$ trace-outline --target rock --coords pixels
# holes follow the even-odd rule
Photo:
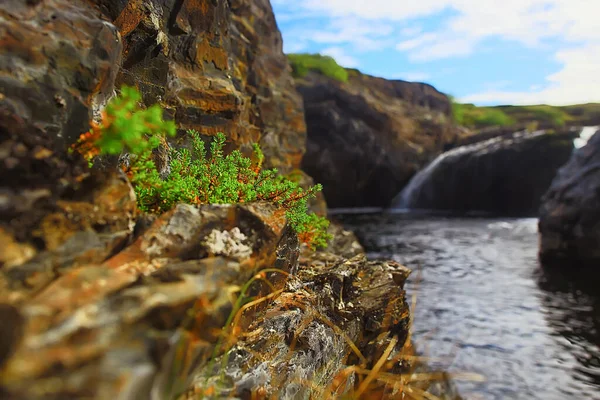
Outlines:
[[[185,365],[190,360],[203,365],[211,354],[231,309],[231,296],[258,271],[268,268],[277,268],[285,273],[298,268],[299,244],[296,235],[287,227],[281,212],[266,204],[257,203],[241,206],[180,206],[156,219],[134,242],[105,261],[94,257],[81,260],[79,255],[87,250],[75,246],[59,247],[44,254],[46,258],[61,256],[70,261],[68,268],[63,265],[32,291],[30,286],[12,288],[12,292],[0,300],[0,315],[16,322],[0,326],[0,363],[4,364],[0,382],[0,391],[9,398],[46,399],[62,399],[66,397],[117,398],[151,398],[152,389],[161,392],[177,389],[172,382],[159,379],[164,375],[181,374],[184,381],[192,365]],[[2,271],[4,282],[15,283],[18,277],[29,276],[32,270],[46,271],[46,259],[35,259]],[[210,244],[210,234],[216,231],[233,233],[245,251],[227,255]],[[169,354],[183,344],[182,339],[194,339],[184,354],[178,353],[174,364],[166,363]],[[282,286],[281,273],[266,272],[263,279]],[[260,295],[264,289],[259,283],[248,294]],[[70,215],[72,209],[64,209],[64,215]],[[105,192],[116,187],[107,185]]]
[[[180,127],[180,135],[177,144],[184,145],[188,142],[184,129],[194,129],[206,136],[213,136],[218,132],[225,133],[233,146],[249,149],[251,143],[259,141],[266,156],[266,166],[279,168],[285,173],[300,165],[306,134],[301,98],[295,90],[288,63],[282,51],[282,41],[269,1],[234,0],[168,2],[156,0],[144,1],[131,0],[127,2],[102,1],[100,8],[108,19],[116,25],[122,35],[124,44],[123,65],[117,76],[117,86],[121,84],[135,85],[142,91],[146,104],[160,103]]]
[[[288,281],[281,294],[252,320],[248,320],[247,334],[222,357],[216,361],[217,369],[205,368],[199,370],[185,398],[196,398],[210,390],[220,397],[234,396],[240,398],[269,398],[273,396],[284,399],[316,397],[323,398],[328,390],[340,395],[353,389],[355,378],[353,368],[371,369],[388,347],[392,349],[392,356],[401,352],[408,335],[409,317],[408,307],[402,287],[410,271],[395,262],[368,262],[363,254],[348,259],[322,252],[303,260],[299,272]],[[400,368],[401,358],[396,366],[388,365],[386,371]],[[375,383],[369,387],[369,393],[377,387]]]
[[[19,0],[5,0],[0,5],[0,31],[3,37],[3,44],[0,49],[0,110],[16,116],[50,136],[48,150],[53,150],[65,147],[65,143],[72,143],[82,133],[88,130],[94,104],[100,104],[112,93],[114,80],[121,60],[121,39],[115,26],[101,19],[93,7],[84,1],[52,0],[37,2],[27,2]],[[3,120],[0,130],[12,131],[12,125]]]
[[[0,258],[0,269],[0,287],[5,287],[0,296],[0,301],[17,302],[47,286],[53,280],[75,266],[87,263],[101,263],[127,244],[134,230],[136,210],[136,199],[132,188],[123,174],[113,174],[106,177],[98,176],[90,177],[82,183],[82,187],[67,198],[56,200],[54,211],[41,218],[35,229],[31,231],[27,241],[21,242],[14,236],[6,234],[8,243],[18,251],[25,254],[19,257],[8,253],[10,258],[5,260]],[[0,233],[4,230],[0,224]]]
[[[540,210],[539,230],[540,234],[540,260],[545,265],[555,265],[571,270],[578,270],[586,266],[596,271],[600,258],[600,130],[589,140],[587,145],[577,150],[572,156],[566,165],[561,168],[543,198]]]
[[[388,206],[393,198],[417,171],[431,159],[441,152],[445,144],[453,141],[457,133],[452,124],[449,99],[429,85],[399,81],[389,81],[350,71],[350,80],[345,84],[313,72],[295,82],[303,97],[308,131],[307,151],[302,162],[303,169],[317,181],[324,185],[324,196],[331,207]]]
[[[268,0],[165,1],[115,0],[88,1],[52,0],[37,2],[6,0],[0,6],[0,31],[6,39],[0,51],[0,111],[8,116],[0,118],[0,130],[13,131],[12,119],[20,119],[44,136],[44,151],[63,150],[89,128],[90,119],[97,116],[107,100],[124,83],[141,89],[145,105],[158,103],[166,109],[165,116],[176,121],[180,134],[174,145],[187,145],[186,129],[195,129],[206,137],[222,132],[228,136],[230,149],[239,147],[249,152],[251,143],[260,142],[266,155],[265,166],[278,168],[285,174],[299,167],[305,146],[306,134],[302,101],[295,89],[288,62],[282,51],[282,39]]]
[[[560,133],[552,133],[541,131],[532,133],[516,132],[509,136],[501,136],[466,146],[459,147],[442,154],[416,176],[397,198],[394,202],[395,207],[406,208],[430,209],[465,212],[474,211],[481,211],[504,215],[536,215],[542,195],[546,191],[557,171],[569,158],[573,150],[573,140],[579,133],[574,130]]]

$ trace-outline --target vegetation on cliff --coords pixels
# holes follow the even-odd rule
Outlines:
[[[227,138],[221,132],[212,140],[209,155],[199,133],[192,130],[187,132],[192,138],[192,151],[185,148],[169,148],[170,169],[165,176],[161,176],[154,151],[162,145],[168,147],[165,138],[176,134],[175,123],[162,119],[162,109],[156,105],[144,110],[139,107],[140,95],[134,88],[123,87],[120,95],[110,101],[102,115],[102,123],[94,124],[90,132],[82,135],[75,148],[91,162],[95,156],[106,154],[113,155],[126,151],[129,156],[124,168],[132,183],[137,196],[138,206],[143,212],[160,213],[170,210],[179,203],[196,204],[231,204],[264,201],[273,203],[284,210],[288,221],[302,240],[311,247],[325,247],[329,236],[327,232],[328,220],[308,211],[307,200],[314,197],[322,188],[320,184],[304,190],[298,183],[278,174],[276,169],[262,170],[264,156],[259,146],[254,144],[253,158],[244,157],[238,149],[225,156],[223,149]]]
[[[481,129],[493,126],[527,125],[534,124],[540,128],[559,128],[568,125],[594,125],[600,123],[600,104],[586,104],[560,107],[547,105],[509,106],[479,107],[472,104],[462,104],[452,100],[452,108],[454,119],[460,125],[473,129]]]
[[[490,107],[478,107],[472,104],[464,104],[458,103],[453,100],[452,103],[452,113],[457,124],[474,129],[479,129],[492,126],[506,126],[514,124],[516,121],[501,110]]]
[[[292,68],[294,77],[299,78],[306,76],[309,71],[315,71],[338,81],[347,82],[349,77],[348,71],[337,63],[332,57],[315,54],[299,53],[301,54],[288,54],[288,59]]]

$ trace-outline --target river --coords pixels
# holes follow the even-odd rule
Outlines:
[[[474,372],[485,376],[486,382],[459,381],[456,386],[465,399],[600,399],[600,294],[597,287],[574,283],[561,276],[541,270],[537,260],[537,219],[456,218],[424,215],[371,213],[333,216],[358,234],[371,258],[392,258],[414,270],[406,288],[409,299],[416,295],[413,330],[415,339],[421,353],[434,359],[432,366],[451,372]]]

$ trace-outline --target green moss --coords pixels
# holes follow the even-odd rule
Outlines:
[[[600,120],[600,104],[594,103],[561,107],[545,105],[513,106],[478,107],[472,104],[460,104],[452,99],[452,109],[455,121],[459,124],[474,129],[479,129],[490,126],[503,126],[515,124],[525,125],[531,128],[560,128],[566,125],[576,125],[597,124]]]
[[[459,125],[465,126],[474,129],[479,129],[492,126],[508,126],[514,124],[515,120],[501,110],[491,107],[478,107],[472,104],[462,104],[458,103],[451,98],[452,102],[452,111],[454,119]]]
[[[499,106],[497,108],[508,114],[518,122],[527,124],[534,121],[543,126],[561,127],[571,120],[570,116],[563,108],[559,107],[544,105],[533,105],[529,106]]]
[[[175,134],[174,122],[163,121],[161,109],[155,106],[145,110],[139,108],[140,93],[130,88],[123,88],[121,96],[113,99],[107,106],[103,122],[91,135],[83,135],[76,149],[91,159],[96,155],[117,154],[124,150],[129,152],[129,165],[126,170],[136,193],[139,208],[144,212],[159,213],[169,210],[179,203],[198,204],[231,204],[261,201],[271,202],[285,211],[288,222],[302,240],[312,248],[325,247],[330,235],[326,233],[329,221],[308,211],[307,201],[323,189],[319,184],[305,190],[298,183],[278,174],[277,169],[262,170],[264,156],[259,146],[255,144],[252,158],[244,157],[238,149],[227,155],[223,151],[226,141],[225,135],[220,133],[212,140],[209,153],[199,134],[193,130],[187,131],[192,139],[192,150],[170,148],[170,171],[167,177],[161,177],[154,159],[152,151],[165,141],[165,136]]]
[[[343,82],[347,82],[349,77],[348,71],[337,63],[332,57],[320,55],[321,54],[310,54],[300,53],[298,54],[288,54],[288,58],[293,70],[293,76],[297,78],[305,77],[309,71],[316,71],[330,78]]]

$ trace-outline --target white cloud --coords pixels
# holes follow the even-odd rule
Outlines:
[[[397,51],[405,52],[411,62],[425,62],[454,57],[464,57],[476,52],[485,51],[485,39],[498,38],[514,42],[516,46],[534,47],[544,49],[554,49],[555,57],[562,65],[561,70],[547,77],[547,84],[540,88],[529,88],[530,91],[516,92],[504,91],[497,87],[465,97],[466,100],[481,102],[547,103],[560,104],[590,101],[600,101],[600,85],[598,81],[600,74],[600,30],[597,25],[600,12],[600,0],[501,0],[442,0],[395,1],[383,0],[272,0],[276,4],[287,7],[299,16],[311,15],[326,18],[333,22],[319,33],[306,39],[336,46],[349,43],[356,50],[370,50],[396,47]],[[422,17],[439,18],[434,29],[420,31],[414,19]]]
[[[410,72],[406,72],[395,74],[389,77],[392,79],[398,79],[408,81],[419,82],[423,82],[431,78],[430,74],[418,71],[408,71]]]
[[[406,51],[415,49],[430,45],[431,43],[435,42],[438,37],[437,34],[432,33],[428,33],[418,37],[406,40],[396,45],[396,49],[402,51]]]
[[[556,58],[564,63],[563,69],[547,77],[547,84],[540,88],[531,87],[530,91],[522,92],[491,90],[466,96],[460,99],[462,101],[476,103],[495,103],[499,102],[509,104],[538,104],[543,103],[557,105],[564,105],[578,103],[596,102],[600,101],[600,44],[594,44],[557,52]]]
[[[355,68],[359,66],[359,61],[353,57],[347,54],[342,48],[338,47],[330,47],[325,49],[320,53],[327,55],[334,58],[339,64],[345,67],[351,68]]]

